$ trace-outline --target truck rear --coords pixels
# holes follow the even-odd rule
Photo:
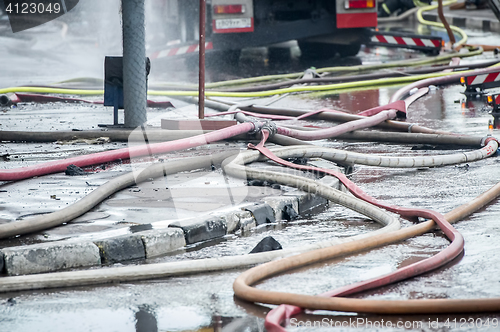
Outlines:
[[[356,55],[361,45],[369,40],[368,28],[377,27],[377,0],[217,0],[207,0],[207,22],[206,37],[209,42],[208,49],[237,52],[247,47],[267,46],[291,40],[298,40],[303,55],[331,55],[336,52],[343,56]],[[164,16],[169,23],[167,27],[170,43],[174,40],[181,45],[195,44],[199,35],[198,20],[199,0],[162,0],[164,8],[168,9]]]

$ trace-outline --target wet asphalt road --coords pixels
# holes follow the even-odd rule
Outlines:
[[[233,281],[243,270],[106,286],[0,294],[0,326],[2,331],[190,331],[201,329],[231,331],[262,331],[263,317],[268,308],[244,303],[234,298],[231,286]],[[102,56],[120,52],[115,42],[105,46],[100,42],[112,39],[106,33],[99,37],[84,32],[92,22],[80,23],[79,34],[69,30],[65,38],[59,38],[62,26],[54,24],[16,36],[3,31],[0,35],[4,47],[0,50],[0,59],[9,66],[0,66],[0,87],[23,84],[40,84],[78,77],[102,77]],[[466,245],[464,255],[445,267],[428,274],[365,294],[360,297],[384,299],[459,298],[500,297],[500,285],[498,245],[500,204],[496,201],[455,226],[465,237]],[[373,196],[390,203],[432,209],[444,213],[470,200],[500,181],[498,157],[464,165],[429,169],[393,170],[357,165],[351,179]],[[340,286],[380,275],[437,253],[449,244],[440,232],[433,232],[422,236],[366,253],[315,265],[292,274],[278,276],[257,286],[267,289],[312,294],[322,293]],[[356,213],[335,206],[308,219],[295,221],[286,225],[262,227],[245,236],[230,236],[223,240],[206,244],[169,256],[153,259],[145,263],[245,254],[263,237],[271,234],[285,247],[328,239],[333,236],[350,236],[376,229],[377,225]],[[292,48],[278,50],[256,49],[244,51],[237,65],[227,65],[213,60],[208,69],[208,80],[213,81],[258,75],[301,71],[310,67],[377,62],[423,56],[416,52],[404,52],[382,49],[364,49],[357,57],[341,60],[337,58],[312,61],[300,59],[297,47],[292,44]],[[422,98],[409,109],[408,121],[432,128],[474,135],[486,135],[491,116],[481,99],[462,103],[462,86],[448,86]],[[377,326],[382,320],[393,323],[404,322],[408,331],[498,331],[500,315],[378,316],[320,312],[317,316],[303,315],[297,319],[304,324],[317,324],[315,328],[292,328],[291,331],[348,331],[353,329],[331,327],[332,323],[361,319],[368,326]],[[386,103],[397,87],[343,94],[287,96],[273,106],[312,109],[327,107],[354,112]],[[452,153],[457,150],[413,150],[411,145],[342,142],[322,141],[322,145],[359,152],[398,155],[420,155]],[[189,62],[179,60],[172,63],[153,63],[151,82],[174,81],[193,82],[196,76]],[[471,42],[500,42],[498,34],[471,31]],[[29,151],[34,146],[2,144],[0,152]],[[54,114],[67,112],[69,107],[50,106]],[[36,112],[38,105],[27,105],[16,111]],[[3,206],[12,206],[11,201],[17,199],[0,196]],[[0,212],[9,217],[18,211],[0,208]],[[385,325],[380,331],[402,331]],[[96,182],[104,181],[105,175],[96,178]],[[67,123],[58,122],[57,126],[64,127]],[[492,58],[491,53],[480,58]],[[477,325],[470,327],[470,319]],[[78,106],[85,113],[85,106]]]

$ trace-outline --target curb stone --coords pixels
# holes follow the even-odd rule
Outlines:
[[[299,199],[296,197],[285,197],[275,196],[273,197],[268,197],[264,199],[264,202],[270,206],[274,211],[276,221],[287,220],[286,214],[288,214],[286,210],[286,205],[290,205],[293,210],[298,214],[299,212]]]
[[[274,223],[276,221],[275,217],[275,213],[273,209],[270,205],[266,204],[257,204],[255,205],[249,206],[245,208],[245,210],[250,211],[253,217],[256,221],[257,226],[264,224],[270,223]]]
[[[307,193],[308,194],[300,194],[300,191],[296,190],[285,194],[285,197],[295,197],[298,201],[298,214],[301,216],[308,216],[321,211],[325,209],[329,206],[329,201],[322,197]],[[343,186],[342,186],[337,178],[330,176],[325,176],[317,181],[321,183],[332,187],[341,191]]]
[[[85,242],[65,242],[45,243],[26,246],[13,247],[2,249],[5,267],[7,274],[11,276],[49,272],[71,268],[92,266],[101,264],[101,259],[98,247],[92,242],[87,241]]]
[[[146,256],[144,245],[140,234],[134,234],[116,237],[93,242],[98,247],[102,262],[103,264],[114,263],[128,260],[139,259],[144,259]]]
[[[252,204],[248,204],[243,206],[238,209],[225,212],[219,216],[224,219],[226,223],[227,227],[227,234],[235,233],[240,230],[244,232],[249,230],[257,226],[256,222],[251,213],[251,212],[245,210],[245,207]]]
[[[240,229],[242,234],[246,234],[250,232],[253,229],[257,227],[257,223],[250,211],[243,211],[245,212],[240,219]]]
[[[243,213],[233,212],[229,212],[222,215],[221,214],[221,218],[225,221],[227,229],[227,233],[230,234],[236,232],[241,226],[241,221],[243,217],[244,219]]]
[[[169,225],[169,227],[176,227],[181,228],[184,233],[186,245],[192,244],[225,236],[227,233],[227,226],[224,219],[220,217],[213,217],[208,219],[202,220],[199,219],[185,223],[176,222]]]
[[[240,230],[243,234],[263,223],[284,220],[284,212],[288,209],[292,209],[301,216],[306,216],[328,207],[329,200],[295,189],[280,196],[275,196],[264,198],[264,203],[256,204],[247,204],[222,213],[216,212],[204,218],[197,218],[186,221],[179,221],[171,224],[166,228],[141,231],[131,234],[92,242],[88,241],[80,242],[55,242],[26,246],[7,248],[0,250],[0,272],[3,260],[5,269],[8,275],[18,275],[57,271],[69,268],[95,266],[104,263],[110,263],[161,256],[182,247],[204,241],[222,237]],[[318,181],[333,187],[342,190],[340,183],[335,177],[325,176]],[[257,212],[256,208],[262,210],[265,219],[256,219],[253,213]],[[335,168],[334,164],[329,162],[322,162],[320,167]]]
[[[149,258],[163,255],[167,253],[183,247],[187,244],[186,243],[183,230],[179,228],[169,228],[157,230],[153,230],[146,232],[141,233],[142,243],[143,241],[145,252],[146,258]]]

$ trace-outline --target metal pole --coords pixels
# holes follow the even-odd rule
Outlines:
[[[134,128],[143,125],[147,120],[146,108],[147,104],[146,60],[145,41],[145,7],[144,0],[122,0],[123,41],[123,66],[125,123],[125,127]]]
[[[451,46],[452,49],[453,47],[453,46],[456,42],[453,32],[450,27],[444,15],[443,10],[443,4],[442,0],[438,0],[438,15],[440,19],[446,30],[450,40]]]
[[[200,14],[199,21],[199,120],[204,119],[205,93],[205,41],[206,19],[206,0],[200,0],[200,4],[199,13]]]

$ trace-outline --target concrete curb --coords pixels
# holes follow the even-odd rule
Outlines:
[[[146,258],[149,258],[163,255],[174,250],[184,247],[186,244],[184,233],[182,229],[174,228],[166,228],[168,229],[154,230],[146,232],[141,233],[142,240],[144,247]]]
[[[0,270],[3,264],[7,275],[22,275],[57,271],[70,268],[95,266],[139,259],[161,256],[185,246],[219,238],[239,231],[243,234],[260,225],[288,219],[290,214],[294,216],[307,216],[324,209],[328,206],[329,201],[321,197],[305,193],[295,189],[281,196],[264,197],[264,203],[257,203],[249,204],[223,212],[215,212],[206,217],[173,222],[167,228],[147,230],[117,237],[113,237],[92,242],[88,241],[75,241],[55,242],[7,248],[0,250]],[[342,187],[337,179],[327,175],[318,181],[338,189]],[[328,167],[332,168],[333,163],[329,163]]]
[[[176,222],[168,226],[181,228],[184,234],[185,240],[187,245],[193,244],[221,237],[227,235],[227,226],[226,222],[223,218],[217,217],[213,217],[213,218],[183,222]]]
[[[257,204],[255,205],[249,206],[245,208],[245,210],[251,212],[252,215],[256,222],[257,226],[264,224],[276,222],[275,213],[274,209],[268,204]]]
[[[101,259],[98,247],[92,242],[87,241],[83,242],[62,242],[35,244],[36,245],[14,247],[2,249],[6,271],[9,276],[50,272],[64,269],[100,265]]]
[[[291,208],[299,215],[299,201],[298,197],[294,196],[286,197],[274,196],[276,197],[268,197],[264,199],[264,202],[270,206],[274,211],[276,221],[281,221],[283,220],[290,221],[290,217],[288,215],[287,206]]]
[[[146,256],[144,245],[140,234],[134,234],[130,235],[120,236],[93,242],[99,249],[100,256],[103,264],[114,263],[129,260],[140,259],[144,259]]]

